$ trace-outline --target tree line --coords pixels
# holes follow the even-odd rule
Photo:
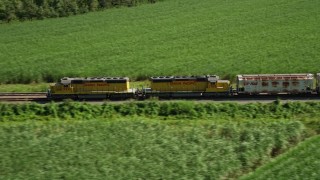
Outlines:
[[[39,19],[60,17],[64,17],[72,15],[87,13],[87,12],[110,8],[123,6],[130,7],[145,3],[154,3],[162,0],[0,0],[0,21],[7,22],[14,20],[26,20]]]

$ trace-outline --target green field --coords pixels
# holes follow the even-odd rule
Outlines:
[[[260,168],[255,172],[242,178],[243,179],[292,179],[319,179],[320,175],[320,148],[319,150],[320,144],[320,135],[315,137],[311,138],[300,144],[289,152],[281,156],[274,161],[265,165],[261,168]]]
[[[34,104],[0,104],[0,179],[130,179],[236,179],[271,161],[275,157],[293,147],[306,138],[319,133],[320,128],[318,119],[320,103],[293,103],[249,104],[243,105],[227,103],[222,104],[212,103],[202,104],[191,102],[178,102],[162,103],[157,101],[122,104],[106,103],[102,105],[93,105],[70,101],[62,103],[52,103],[44,105]]]
[[[105,101],[102,105],[68,101],[44,104],[28,103],[18,104],[0,103],[0,179],[239,179],[316,179],[320,176],[319,167],[320,102],[307,102],[283,103],[278,101],[268,104],[246,104],[181,101],[162,102],[155,99],[142,102],[137,101],[121,103]],[[236,74],[255,73],[319,73],[320,51],[320,0],[230,0],[226,1],[214,0],[165,0],[157,3],[128,8],[123,7],[64,18],[4,23],[0,23],[0,92],[18,92],[45,91],[49,84],[65,76],[128,76],[134,80],[145,80],[148,76],[171,75],[218,74],[223,78],[232,79]],[[146,80],[132,83],[134,87],[147,85]]]
[[[319,9],[320,1],[316,0],[301,1],[297,0],[231,0],[227,1],[209,0],[198,1],[194,0],[171,0],[154,4],[142,5],[138,7],[114,9],[65,18],[51,19],[40,21],[15,22],[8,24],[0,24],[0,83],[23,83],[47,81],[53,81],[65,76],[128,76],[132,78],[141,78],[152,75],[168,75],[217,74],[223,77],[228,78],[240,73],[280,73],[319,72],[320,48],[320,13]]]
[[[282,123],[258,122],[244,123],[240,125],[225,124],[212,122],[192,124],[177,122],[173,124],[156,122],[151,120],[138,118],[128,118],[120,121],[108,122],[101,120],[92,120],[73,122],[60,122],[52,121],[45,123],[36,123],[31,121],[17,124],[12,123],[0,125],[0,148],[1,152],[0,175],[2,179],[135,179],[173,179],[182,178],[187,179],[220,178],[236,177],[270,159],[273,149],[278,147],[278,140],[285,145],[293,145],[289,142],[291,138],[299,139],[304,131],[300,123]],[[292,133],[287,133],[286,129],[296,130]]]

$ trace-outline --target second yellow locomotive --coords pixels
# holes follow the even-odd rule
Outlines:
[[[145,90],[146,97],[158,96],[159,97],[203,97],[218,96],[222,95],[224,96],[230,94],[230,81],[226,80],[219,80],[219,77],[215,75],[207,75],[205,76],[168,76],[152,77],[150,78],[151,84],[150,88]]]

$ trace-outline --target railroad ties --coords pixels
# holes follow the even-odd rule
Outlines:
[[[31,101],[40,102],[44,102],[48,101],[47,96],[46,98],[46,93],[42,92],[26,93],[22,93],[18,92],[20,93],[0,93],[0,102],[33,102]]]
[[[208,98],[200,99],[188,99],[190,101],[194,101],[206,103],[209,102],[225,102],[248,103],[252,103],[256,102],[267,103],[272,102],[276,100],[280,100],[285,102],[288,101],[320,101],[320,96],[316,94],[301,95],[280,94],[276,95],[253,95],[249,96],[245,95],[225,97],[218,97],[207,99]],[[46,93],[42,92],[38,92],[34,93],[0,93],[0,103],[4,102],[21,103],[35,102],[38,103],[47,103],[53,101],[57,102],[61,102],[64,100],[51,100],[46,97]],[[96,103],[97,102],[105,102],[102,100],[93,100],[87,99],[83,101]],[[131,102],[131,100],[121,100],[116,103],[123,102]],[[159,101],[175,101],[168,99],[159,99]],[[188,100],[186,99],[182,98],[185,100]],[[180,99],[175,99],[178,100]]]

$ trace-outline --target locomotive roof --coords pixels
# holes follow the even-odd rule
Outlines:
[[[72,78],[68,77],[65,77],[60,80],[100,80],[115,79],[130,79],[127,77],[76,77]]]
[[[199,81],[203,80],[201,81],[209,81],[207,80],[211,78],[218,79],[219,79],[219,76],[215,75],[203,75],[201,76],[158,76],[150,77],[150,79],[154,82],[159,82],[176,81],[185,81],[190,80]]]
[[[65,77],[61,79],[61,83],[63,84],[78,83],[95,82],[125,82],[129,81],[129,78],[127,77],[77,77],[73,78]]]

